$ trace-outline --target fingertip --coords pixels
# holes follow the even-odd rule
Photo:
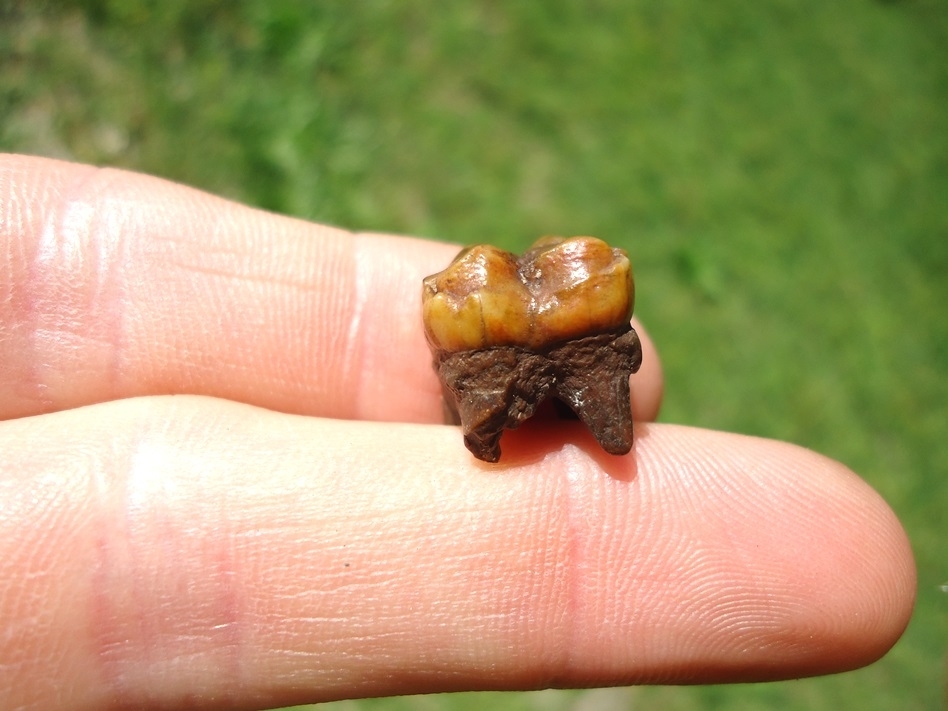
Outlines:
[[[810,451],[817,467],[822,467],[827,474],[821,481],[839,482],[838,488],[812,492],[814,496],[823,495],[826,503],[820,511],[825,518],[822,523],[827,535],[827,547],[836,553],[831,559],[837,563],[826,570],[838,582],[838,586],[828,586],[825,594],[827,627],[837,637],[839,649],[837,671],[844,671],[868,665],[885,655],[904,633],[913,613],[917,591],[917,571],[910,541],[906,531],[893,510],[878,492],[846,466]]]
[[[569,498],[583,511],[583,538],[571,547],[583,562],[576,574],[585,594],[577,627],[590,635],[572,640],[573,659],[598,657],[612,662],[595,670],[605,684],[635,665],[638,674],[624,681],[707,683],[780,679],[837,672],[860,667],[881,657],[900,637],[911,613],[915,589],[914,564],[903,528],[880,496],[842,465],[803,448],[769,440],[668,425],[646,425],[638,429],[634,477],[572,477],[577,484]]]
[[[798,676],[849,671],[876,661],[894,645],[906,628],[914,605],[916,585],[915,562],[905,530],[890,506],[866,481],[840,462],[798,445],[736,435],[721,435],[741,440],[742,457],[754,456],[753,465],[744,469],[749,476],[739,484],[748,488],[747,502],[759,508],[755,540],[771,549],[772,572],[783,576],[784,592],[801,607],[789,606],[785,612],[786,628],[778,641],[785,646],[787,661],[776,674],[764,669],[763,678],[784,678],[795,665]],[[750,495],[759,477],[767,484],[767,496]]]
[[[631,378],[632,403],[633,417],[637,420],[652,422],[657,419],[661,406],[664,390],[664,375],[657,348],[647,331],[637,319],[633,319],[633,326],[639,336],[643,351],[641,368]]]

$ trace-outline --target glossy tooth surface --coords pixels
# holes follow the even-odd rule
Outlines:
[[[516,259],[511,253],[489,245],[480,245],[462,251],[446,270],[430,276],[424,280],[423,303],[423,316],[427,338],[432,345],[448,352],[476,349],[489,346],[518,344],[529,338],[530,330],[531,297],[518,276]]]
[[[611,248],[604,242],[592,237],[544,237],[539,240],[519,259],[509,252],[485,244],[463,250],[447,269],[424,280],[423,314],[427,338],[434,348],[449,352],[496,346],[514,345],[532,349],[541,349],[567,339],[593,334],[628,323],[634,303],[634,287],[630,262],[624,250]]]
[[[556,242],[547,237],[523,256],[521,269],[534,295],[534,319],[530,346],[536,347],[580,336],[593,334],[628,322],[631,317],[634,299],[634,289],[630,261],[623,250],[610,248],[604,241],[591,237],[576,237]]]

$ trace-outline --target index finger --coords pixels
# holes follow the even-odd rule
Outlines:
[[[31,415],[132,396],[177,393],[212,395],[286,412],[350,419],[433,422],[441,420],[440,388],[432,370],[420,318],[421,278],[445,267],[458,246],[389,235],[359,234],[263,212],[172,183],[139,174],[22,156],[0,156],[0,254],[7,255],[0,299],[0,419]],[[640,331],[645,351],[643,368],[633,381],[633,409],[639,419],[654,419],[661,396],[661,370],[649,337]]]

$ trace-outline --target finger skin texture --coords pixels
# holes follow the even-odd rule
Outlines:
[[[459,246],[400,237],[353,233],[251,209],[187,187],[143,175],[24,156],[0,156],[0,419],[26,416],[130,396],[185,393],[217,396],[285,412],[340,418],[439,423],[443,417],[440,386],[433,371],[421,321],[421,279],[448,266]],[[654,346],[637,323],[645,354],[642,370],[633,379],[633,410],[637,419],[654,420],[661,397],[661,370]]]
[[[468,456],[451,426],[336,421],[294,416],[210,398],[180,396],[130,399],[0,424],[0,522],[0,708],[52,709],[191,708],[259,708],[352,696],[486,688],[504,689],[662,682],[710,682],[786,678],[855,668],[879,658],[902,633],[914,603],[915,569],[904,531],[880,497],[844,467],[793,445],[666,425],[642,425],[632,455],[604,456],[578,423],[567,422],[509,432],[507,465],[487,466]]]

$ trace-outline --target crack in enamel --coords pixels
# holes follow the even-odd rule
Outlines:
[[[627,254],[593,237],[544,237],[520,257],[486,244],[463,250],[446,270],[424,279],[423,308],[425,332],[434,356],[434,365],[443,386],[446,408],[462,427],[465,445],[477,458],[494,463],[500,459],[499,441],[504,429],[514,429],[532,416],[543,401],[551,397],[584,422],[603,449],[612,454],[628,454],[634,442],[629,377],[639,369],[642,358],[641,344],[630,322],[634,301],[634,284]]]

